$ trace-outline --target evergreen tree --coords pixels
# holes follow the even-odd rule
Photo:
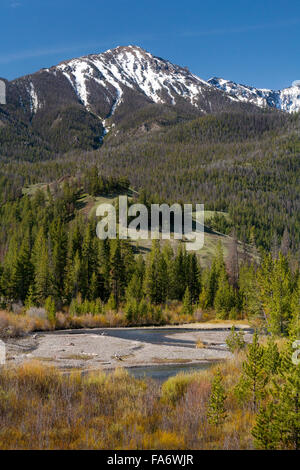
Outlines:
[[[25,307],[28,309],[34,306],[35,304],[36,299],[34,291],[34,289],[33,285],[30,285],[27,296],[25,300]]]
[[[247,313],[248,316],[252,317],[261,317],[263,314],[262,303],[258,285],[257,273],[257,269],[256,265],[246,263],[241,266],[239,280],[241,304],[241,310]]]
[[[268,341],[267,345],[264,349],[264,359],[265,369],[268,374],[272,375],[276,374],[278,369],[280,365],[280,356],[277,345],[275,342],[273,337],[271,337]]]
[[[186,265],[186,279],[191,295],[192,303],[194,303],[198,300],[201,289],[201,274],[199,265],[196,253],[187,254]]]
[[[138,272],[135,272],[132,277],[127,287],[126,292],[126,296],[127,300],[134,299],[138,302],[142,301],[143,295],[143,279],[139,274]]]
[[[299,450],[300,446],[300,415],[299,411],[300,407],[300,366],[298,365],[285,372],[281,377],[277,376],[270,391],[270,401],[261,409],[254,427],[252,433],[255,438],[257,447],[265,449],[284,449]]]
[[[237,332],[235,327],[234,324],[231,328],[231,332],[230,333],[227,337],[226,339],[226,343],[229,349],[232,353],[241,351],[241,350],[245,348],[246,344],[244,338],[244,332],[241,330]]]
[[[292,287],[292,277],[287,260],[280,252],[278,260],[273,260],[270,254],[266,256],[261,267],[258,272],[258,282],[259,294],[264,314],[269,330],[272,334],[279,335],[287,334],[292,315],[291,312]]]
[[[223,424],[225,420],[227,415],[226,411],[225,406],[226,395],[223,383],[223,378],[221,373],[219,369],[218,369],[215,375],[212,385],[211,393],[208,404],[208,409],[207,413],[208,421],[211,425],[219,426]]]
[[[268,378],[265,371],[264,356],[264,349],[259,343],[257,331],[254,334],[252,343],[248,345],[246,356],[246,361],[243,362],[243,374],[239,382],[236,387],[235,391],[240,401],[244,401],[248,396],[251,401],[254,411],[257,411],[260,400],[263,398]]]
[[[235,305],[235,297],[232,285],[230,285],[225,271],[221,272],[218,283],[218,288],[215,294],[214,303],[214,307],[216,311],[216,315],[218,318],[227,319],[228,315],[231,310]]]
[[[81,264],[80,287],[80,291],[84,299],[89,297],[90,289],[90,284],[93,272],[97,271],[97,246],[95,242],[94,229],[93,224],[88,224],[85,231],[84,236],[82,247]]]
[[[66,272],[65,283],[65,295],[69,302],[73,299],[76,298],[80,291],[81,277],[81,265],[80,256],[78,251],[76,251],[74,259],[69,259]]]
[[[66,263],[67,251],[67,236],[64,225],[61,219],[59,217],[58,219],[54,219],[50,227],[50,236],[52,247],[53,269],[53,273],[55,296],[58,298],[62,298],[64,289],[64,280]]]
[[[252,430],[252,434],[255,439],[255,444],[257,448],[267,450],[274,450],[278,449],[279,434],[278,430],[274,425],[274,407],[273,403],[272,403],[265,407],[261,407],[257,416],[255,425]]]
[[[91,300],[95,300],[98,298],[99,290],[99,281],[96,272],[93,272],[92,275],[89,287],[88,298]]]
[[[55,322],[56,310],[55,302],[53,298],[49,296],[46,300],[45,303],[45,308],[48,318],[48,320],[52,323],[54,323]]]
[[[148,295],[151,302],[155,304],[159,304],[165,302],[167,294],[167,264],[160,250],[160,246],[158,241],[154,240],[152,245],[152,249],[149,256],[148,256],[146,264],[145,281],[144,280],[146,294]]]
[[[33,279],[33,267],[31,261],[31,247],[29,234],[27,233],[22,243],[12,267],[11,278],[11,293],[16,301],[17,300],[25,301],[30,285]]]
[[[193,309],[192,300],[190,292],[189,287],[186,287],[186,288],[183,300],[183,304],[182,313],[188,315],[192,315],[193,313]]]
[[[114,240],[114,246],[112,250],[111,259],[111,271],[110,276],[112,293],[114,298],[117,309],[122,299],[124,294],[125,284],[125,269],[124,265],[121,251],[120,240]]]
[[[49,295],[53,294],[53,279],[52,277],[48,244],[44,234],[43,228],[41,228],[36,239],[33,251],[34,277],[34,290],[37,302],[40,304],[43,304],[45,300]]]
[[[300,338],[300,278],[299,273],[298,273],[295,284],[291,299],[291,317],[288,329],[288,332],[290,337],[295,339]]]

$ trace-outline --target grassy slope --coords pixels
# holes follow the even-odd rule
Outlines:
[[[211,261],[216,252],[217,243],[221,242],[224,252],[225,258],[232,240],[232,237],[213,231],[206,227],[205,228],[205,240],[204,247],[200,250],[197,251],[201,261],[202,266],[207,266]],[[116,201],[119,195],[120,194],[113,194],[109,196],[94,197],[86,195],[84,199],[86,206],[81,210],[90,217],[95,216],[97,206],[102,203],[112,203]],[[152,241],[149,234],[148,240],[140,240],[135,243],[138,249],[138,252],[144,255],[151,250]],[[205,211],[205,220],[212,218],[215,213],[214,211]],[[181,242],[177,240],[171,239],[170,242],[172,247],[175,248]],[[215,212],[219,214],[223,214],[227,219],[229,216],[226,212]],[[161,240],[161,244],[162,246],[169,241]],[[243,246],[239,243],[238,249],[241,251]]]
[[[200,250],[196,251],[199,257],[202,265],[204,267],[210,264],[212,259],[216,252],[217,243],[221,242],[224,252],[224,256],[228,255],[228,250],[232,240],[230,236],[214,231],[205,226],[205,240],[204,247]],[[94,197],[88,194],[83,194],[77,201],[79,209],[86,217],[92,218],[96,216],[96,211],[98,204],[107,203],[113,204],[120,195],[132,196],[133,191],[132,190],[125,194],[117,193],[96,197]],[[152,241],[149,234],[148,240],[138,240],[135,244],[139,253],[145,255],[151,250]],[[23,194],[33,196],[38,189],[47,190],[47,184],[39,183],[23,189]],[[215,211],[205,211],[205,221],[213,217],[215,213],[224,215],[227,219],[229,217],[228,213]],[[171,246],[175,249],[181,241],[170,239]],[[161,245],[164,245],[169,241],[161,240]],[[242,250],[242,246],[239,242],[238,248],[241,253]]]

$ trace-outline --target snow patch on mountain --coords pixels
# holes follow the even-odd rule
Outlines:
[[[269,107],[274,108],[291,113],[300,111],[300,86],[294,85],[285,89],[276,91],[269,89],[261,89],[236,83],[232,81],[214,77],[207,81],[213,86],[225,92],[230,96],[242,102],[249,102],[261,107]]]
[[[91,55],[65,62],[53,68],[53,72],[58,69],[62,72],[72,85],[77,95],[86,108],[90,107],[88,88],[88,82],[93,81],[103,86],[112,97],[113,104],[110,112],[111,116],[122,101],[123,90],[124,86],[141,92],[150,100],[155,103],[168,103],[176,106],[178,97],[182,97],[194,106],[199,108],[198,101],[199,95],[203,94],[203,87],[207,89],[212,87],[207,82],[192,74],[186,69],[173,64],[166,60],[156,57],[136,46],[127,46],[109,50],[101,54]]]
[[[34,86],[32,82],[30,82],[28,90],[27,90],[29,94],[30,98],[30,109],[33,114],[34,114],[38,111],[39,107],[39,102],[37,94]]]

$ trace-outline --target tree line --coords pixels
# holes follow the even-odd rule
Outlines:
[[[156,239],[148,255],[144,257],[138,253],[138,247],[125,240],[99,240],[96,235],[96,219],[86,217],[77,207],[79,196],[84,189],[78,187],[78,181],[66,180],[53,194],[49,188],[45,191],[38,189],[33,196],[24,196],[16,201],[5,204],[0,210],[0,242],[1,254],[0,277],[0,296],[3,306],[8,306],[15,302],[21,302],[28,308],[32,306],[44,306],[49,299],[53,302],[56,310],[66,306],[76,313],[102,313],[104,304],[115,310],[123,309],[130,323],[143,323],[143,316],[151,306],[165,305],[176,301],[182,303],[182,312],[191,316],[198,308],[202,311],[214,311],[219,319],[236,319],[245,316],[262,318],[272,333],[286,335],[294,325],[299,312],[299,266],[290,259],[288,250],[282,246],[271,253],[263,253],[261,262],[258,254],[245,254],[242,260],[237,248],[237,237],[233,236],[228,256],[225,260],[221,245],[216,246],[216,252],[209,267],[202,267],[201,254],[186,251],[184,242],[180,242],[174,249],[170,243],[162,244]],[[96,194],[104,188],[109,191],[128,183],[123,180],[102,180],[94,170],[88,170],[84,181],[79,182]]]

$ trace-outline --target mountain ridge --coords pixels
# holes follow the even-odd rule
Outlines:
[[[145,131],[155,130],[162,122],[166,125],[208,114],[232,113],[259,113],[264,112],[255,100],[242,99],[215,83],[210,83],[190,72],[188,68],[174,64],[167,60],[155,56],[138,46],[131,45],[114,48],[99,54],[92,54],[64,61],[49,68],[44,68],[33,74],[24,76],[11,81],[6,81],[6,105],[0,105],[0,145],[4,134],[5,146],[1,145],[0,149],[4,148],[6,153],[15,152],[13,143],[15,127],[20,134],[20,152],[31,153],[28,150],[34,141],[44,141],[44,148],[51,149],[55,152],[64,152],[76,148],[86,150],[95,149],[102,145],[104,137],[114,129],[114,135],[121,129],[128,131],[130,126],[137,127]],[[13,122],[21,122],[22,126],[6,128]],[[30,146],[28,142],[28,135],[38,137],[30,139]],[[270,112],[279,110],[271,107]]]
[[[280,90],[264,89],[237,83],[233,81],[217,77],[213,77],[207,81],[213,86],[227,93],[231,96],[243,102],[248,102],[263,108],[272,108],[291,113],[300,111],[300,85],[294,85]]]

